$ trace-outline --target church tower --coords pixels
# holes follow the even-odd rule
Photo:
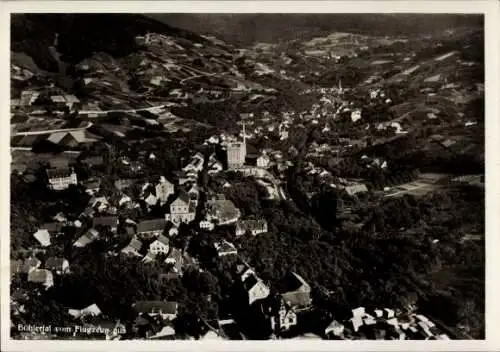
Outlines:
[[[228,160],[228,165],[229,169],[236,169],[244,166],[246,157],[247,150],[246,145],[246,135],[245,124],[242,120],[242,125],[243,141],[233,142],[228,144],[227,150]]]

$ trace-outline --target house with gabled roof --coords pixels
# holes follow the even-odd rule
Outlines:
[[[75,318],[79,318],[85,316],[97,316],[101,315],[101,311],[98,306],[94,303],[82,309],[70,309],[69,308],[68,313]]]
[[[23,106],[31,106],[37,99],[40,95],[40,92],[31,90],[26,90],[21,92],[20,101],[20,105]]]
[[[45,268],[52,271],[59,275],[64,274],[69,272],[69,264],[68,260],[64,258],[55,257],[51,257],[46,260],[45,264]]]
[[[208,166],[208,174],[215,174],[223,170],[223,166],[221,162],[218,160],[216,158],[214,154],[212,154],[209,159]]]
[[[196,172],[200,172],[203,168],[205,158],[204,157],[201,153],[198,152],[194,155],[193,155],[190,161],[183,169],[184,172],[188,172],[192,171],[198,173]]]
[[[142,262],[148,263],[156,260],[156,256],[153,252],[149,251],[148,251],[144,257],[143,256]]]
[[[66,107],[66,102],[63,96],[61,95],[52,95],[54,96],[50,96],[50,101],[54,104],[56,108],[63,108],[65,105]]]
[[[127,246],[122,249],[121,252],[128,255],[139,256],[141,256],[140,251],[142,247],[142,242],[138,239],[134,237]]]
[[[41,261],[37,258],[31,257],[26,259],[25,259],[20,270],[21,273],[25,273],[26,274],[30,272],[39,268],[41,264]]]
[[[215,242],[214,245],[219,257],[225,256],[228,255],[235,255],[237,254],[237,250],[235,246],[231,243],[226,240],[220,240],[222,241]]]
[[[71,110],[73,109],[74,105],[80,103],[80,100],[75,96],[71,94],[64,96],[65,102],[67,107]]]
[[[310,306],[312,300],[311,297],[311,288],[309,285],[301,276],[294,272],[289,272],[285,277],[283,281],[283,285],[285,288],[284,292],[281,295],[284,301],[288,304],[293,307],[302,308]]]
[[[159,235],[157,239],[150,244],[149,248],[149,252],[150,252],[156,256],[157,255],[161,253],[163,254],[167,254],[168,253],[170,248],[169,244],[169,240],[166,236],[162,235]]]
[[[338,338],[342,338],[344,331],[345,326],[336,320],[334,318],[331,323],[325,328],[325,336],[330,337]]]
[[[240,236],[250,232],[250,234],[254,236],[258,234],[267,232],[268,230],[267,221],[264,219],[257,219],[253,220],[241,220],[236,223],[236,230],[235,235]]]
[[[50,245],[51,243],[51,236],[48,230],[46,229],[38,229],[33,235],[35,239],[39,242],[41,246],[46,247]]]
[[[98,179],[89,179],[82,182],[83,185],[86,189],[86,193],[92,196],[97,193],[100,189],[101,181]]]
[[[137,235],[142,238],[149,238],[156,237],[160,236],[164,232],[166,224],[166,220],[161,218],[156,218],[158,219],[153,219],[140,221],[137,225]]]
[[[170,206],[170,210],[171,214],[181,214],[186,213],[189,211],[189,207],[190,199],[189,195],[186,191],[182,190],[181,190],[178,195],[177,197]]]
[[[53,284],[53,275],[51,271],[44,269],[33,269],[35,270],[31,270],[28,274],[28,282],[31,282],[43,285],[46,289],[50,288]]]
[[[162,327],[162,329],[155,334],[152,334],[146,337],[149,339],[152,340],[171,340],[175,339],[175,334],[176,334],[175,330],[171,324]]]
[[[189,183],[187,182],[192,182],[196,181],[196,175],[189,175],[185,172],[183,171],[181,171],[177,173],[178,183],[179,185],[183,185]]]
[[[54,220],[60,223],[66,223],[67,221],[67,219],[64,213],[60,212],[51,218]]]
[[[241,280],[243,285],[244,290],[248,293],[248,300],[249,300],[248,304],[251,305],[255,302],[264,299],[268,297],[270,293],[270,289],[264,283],[255,273],[252,269],[248,268],[249,269],[245,270],[241,276]]]
[[[99,197],[92,197],[89,201],[88,206],[94,209],[99,212],[104,212],[108,209],[110,205],[108,200],[105,196],[101,196]]]
[[[45,229],[50,233],[53,235],[57,235],[62,233],[63,232],[62,230],[64,226],[64,224],[60,222],[46,222],[48,223],[44,223],[38,228],[43,229]]]
[[[77,180],[77,176],[72,167],[67,167],[69,168],[47,169],[46,171],[48,179],[48,187],[54,190],[58,191],[66,189],[71,185],[76,185],[78,181]]]
[[[196,205],[193,201],[190,196],[185,190],[181,190],[178,196],[170,206],[170,214],[165,215],[167,221],[171,221],[176,226],[182,223],[189,223],[194,220],[196,211]]]
[[[157,204],[158,200],[156,196],[154,194],[150,193],[149,194],[148,196],[144,198],[145,203],[150,207],[151,207]]]
[[[90,243],[94,241],[99,237],[99,233],[97,230],[93,229],[89,229],[88,231],[74,242],[73,246],[78,247],[84,247],[88,245]]]
[[[156,316],[160,316],[164,319],[169,320],[174,320],[177,316],[178,310],[178,306],[177,302],[171,301],[152,300],[148,301],[138,301],[131,306],[139,314],[147,314],[152,317]]]
[[[112,232],[116,232],[117,231],[118,223],[118,217],[116,216],[101,216],[97,217],[92,218],[92,226],[94,229],[98,229],[100,227],[108,227]]]
[[[263,168],[267,168],[268,167],[270,163],[270,159],[267,155],[267,154],[264,153],[258,157],[256,161],[257,165],[257,167]]]
[[[274,332],[279,335],[281,333],[289,330],[293,326],[297,325],[298,319],[295,309],[282,300],[281,301],[280,308],[275,315],[271,316],[271,327]]]
[[[366,185],[362,184],[354,184],[345,187],[345,191],[351,196],[352,196],[358,193],[363,193],[368,191]]]

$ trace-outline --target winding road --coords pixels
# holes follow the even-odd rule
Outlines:
[[[67,132],[82,131],[90,128],[93,124],[92,122],[88,122],[87,126],[80,127],[74,128],[65,128],[48,130],[17,132],[11,135],[16,136],[41,135],[62,132]],[[98,114],[117,113],[121,112],[126,113],[132,113],[140,111],[145,111],[157,109],[165,107],[165,104],[158,105],[149,107],[133,109],[122,109],[100,110],[90,110],[80,111],[80,113],[89,114]]]
[[[86,125],[88,126],[74,128],[60,129],[45,130],[37,131],[15,132],[17,133],[12,134],[12,136],[20,136],[37,135],[48,134],[62,132],[69,132],[85,130],[91,127],[94,123],[90,122]]]

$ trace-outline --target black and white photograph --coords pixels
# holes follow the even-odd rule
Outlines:
[[[485,122],[485,13],[322,13],[321,8],[315,13],[172,13],[168,11],[148,13],[145,0],[143,12],[18,12],[10,14],[10,133],[9,198],[9,222],[8,265],[2,279],[8,286],[9,339],[14,340],[143,340],[167,343],[172,341],[289,340],[335,343],[345,340],[485,340],[486,289]]]

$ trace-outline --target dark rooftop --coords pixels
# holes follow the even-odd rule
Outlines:
[[[153,300],[149,301],[137,301],[133,306],[134,310],[140,313],[154,313],[159,312],[167,314],[176,314],[178,306],[177,302],[156,300],[156,301]]]
[[[145,232],[157,231],[162,230],[164,229],[166,224],[166,220],[162,218],[157,218],[159,219],[146,220],[139,222],[138,226],[137,227],[137,231],[138,233]]]
[[[65,259],[63,258],[61,258],[51,257],[47,259],[45,263],[45,267],[50,270],[54,270],[61,269],[64,263]]]
[[[256,277],[253,275],[249,275],[243,282],[244,289],[248,291],[249,290],[254,286],[256,285],[258,281]]]
[[[97,226],[108,226],[113,228],[117,226],[118,222],[118,217],[114,216],[105,216],[101,217],[95,217],[93,220],[93,226],[94,228]]]
[[[47,176],[50,178],[48,179],[55,178],[68,177],[73,173],[73,169],[71,167],[67,168],[47,169]]]

